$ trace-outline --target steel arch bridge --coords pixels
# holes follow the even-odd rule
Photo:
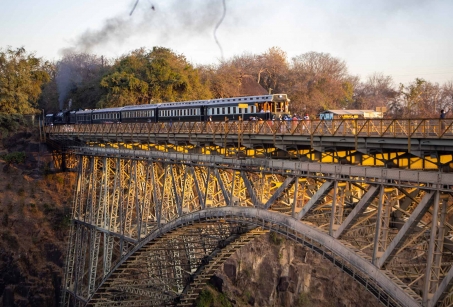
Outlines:
[[[266,230],[276,231],[322,254],[365,287],[386,306],[451,306],[453,302],[453,245],[451,239],[453,224],[452,199],[453,174],[421,171],[268,159],[234,159],[218,156],[93,147],[79,147],[77,151],[78,161],[78,176],[74,199],[73,216],[64,282],[63,306],[191,306],[200,288],[220,265],[238,248]]]

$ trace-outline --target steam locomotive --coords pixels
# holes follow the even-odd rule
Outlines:
[[[286,94],[272,94],[270,95],[237,97],[206,100],[200,100],[177,102],[167,102],[155,104],[137,105],[101,109],[72,111],[70,110],[60,112],[56,114],[47,114],[45,120],[46,125],[73,124],[94,124],[117,123],[156,122],[187,121],[185,122],[204,121],[245,120],[258,119],[268,120],[289,114],[289,100]]]

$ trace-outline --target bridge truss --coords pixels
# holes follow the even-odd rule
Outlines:
[[[234,159],[218,156],[93,147],[79,147],[78,152],[78,176],[74,199],[73,218],[65,272],[63,306],[190,306],[200,288],[235,250],[264,231],[276,231],[320,253],[358,281],[387,306],[451,306],[453,302],[453,244],[451,240],[453,233],[452,192],[453,174],[445,173],[269,159]]]

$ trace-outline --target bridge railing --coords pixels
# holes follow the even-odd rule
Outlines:
[[[215,135],[242,134],[272,135],[276,134],[306,136],[336,136],[369,137],[408,138],[432,138],[453,139],[453,119],[359,119],[347,120],[314,120],[306,121],[302,120],[274,121],[270,120],[264,121],[237,121],[215,122],[180,122],[136,123],[64,125],[46,126],[46,132],[51,134],[70,135],[108,135],[161,134],[211,134]]]

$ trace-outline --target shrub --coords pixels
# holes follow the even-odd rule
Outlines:
[[[7,162],[9,164],[15,163],[17,164],[24,163],[26,156],[25,152],[14,152],[6,154],[0,156],[0,158],[1,158]]]
[[[283,237],[282,239],[277,233],[272,231],[273,232],[270,232],[269,236],[270,242],[276,245],[280,245],[283,241]]]
[[[232,307],[232,304],[231,303],[226,296],[222,293],[221,292],[218,296],[218,300],[220,303],[222,307]]]
[[[312,305],[310,303],[309,293],[301,292],[298,297],[296,303],[298,307],[303,307]]]
[[[204,289],[203,289],[196,301],[196,306],[199,307],[209,307],[214,301],[214,297],[211,291]]]

